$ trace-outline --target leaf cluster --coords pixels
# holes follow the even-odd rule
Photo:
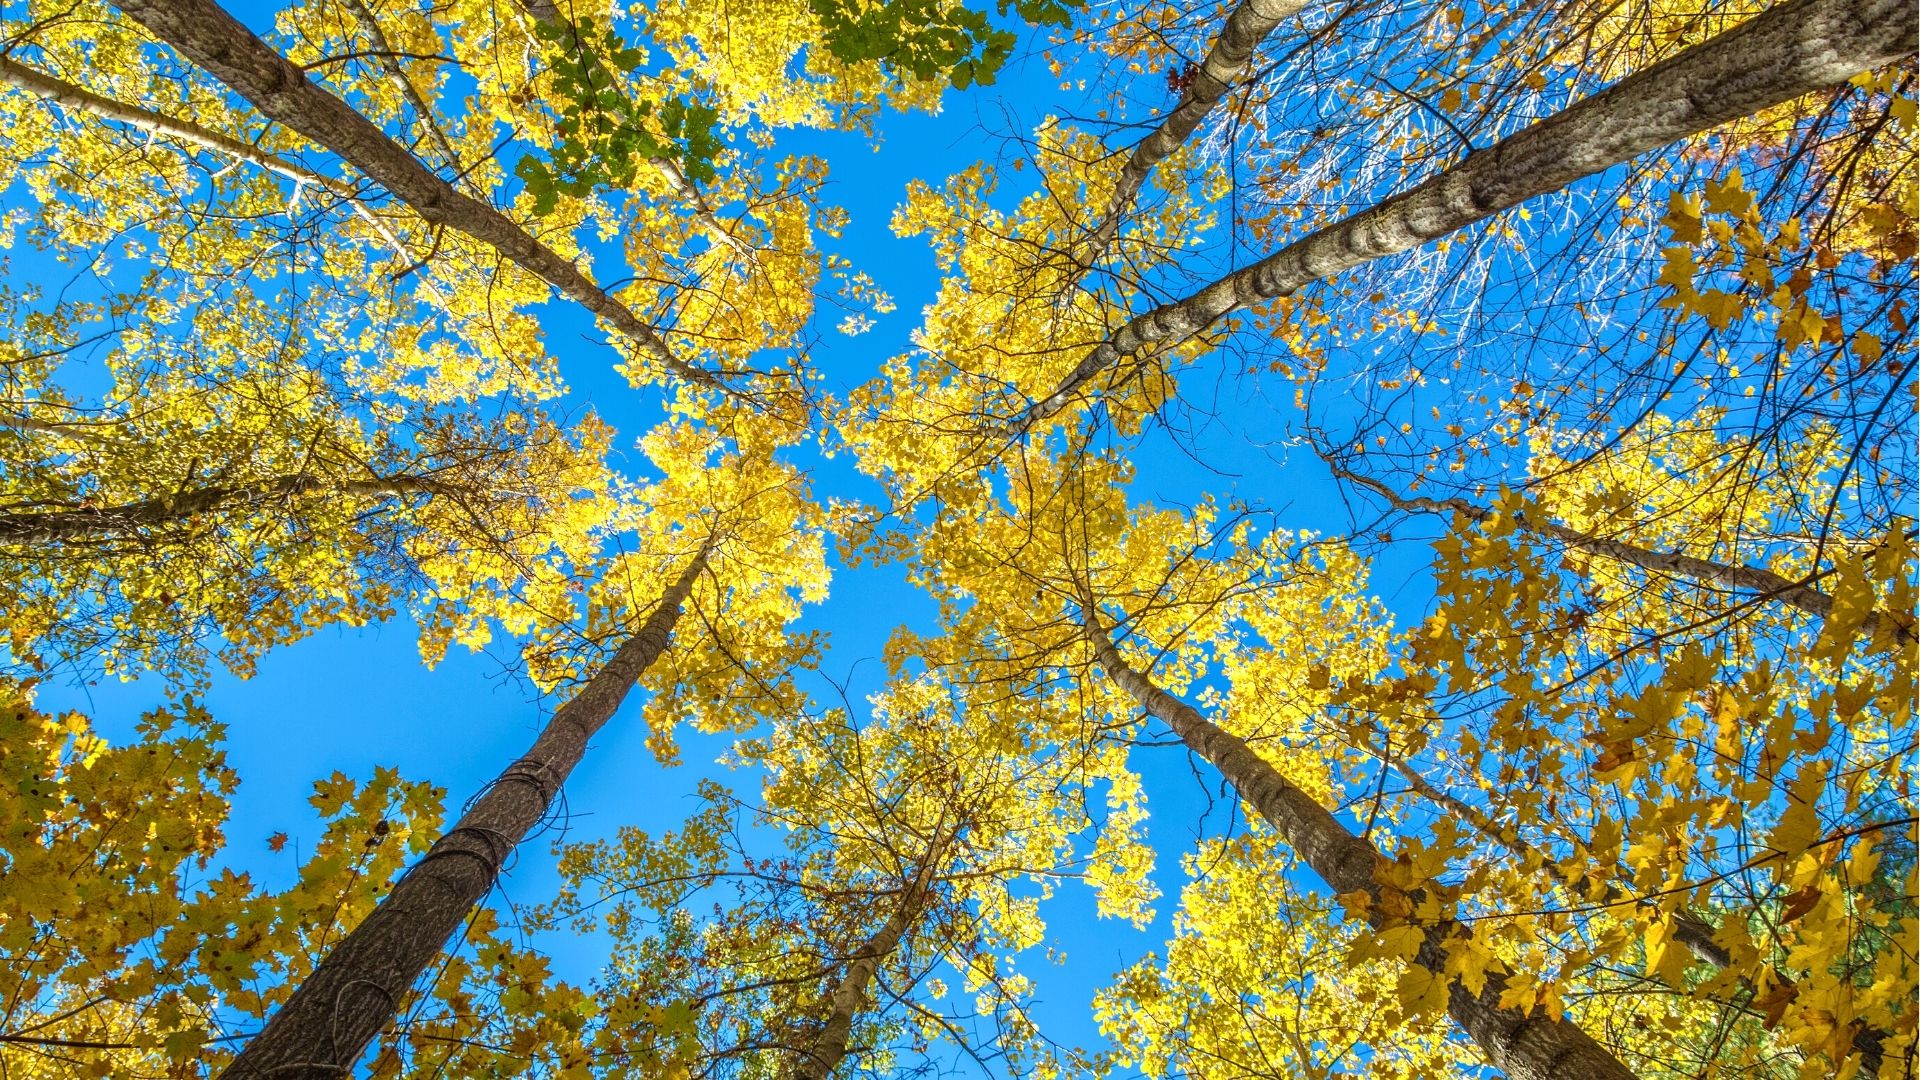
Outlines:
[[[995,26],[986,12],[951,0],[896,0],[882,4],[862,0],[808,0],[822,27],[828,52],[844,62],[878,61],[896,74],[921,79],[946,78],[956,89],[992,84],[1018,41],[1015,32]],[[998,13],[1004,17],[1011,9],[1022,21],[1035,26],[1066,26],[1081,0],[998,0]]]
[[[533,199],[533,213],[545,217],[554,212],[562,195],[581,198],[600,190],[630,188],[640,167],[649,162],[675,162],[693,182],[709,182],[716,177],[714,161],[724,145],[716,133],[718,110],[699,101],[674,96],[659,104],[630,96],[627,86],[646,64],[646,52],[630,46],[614,29],[599,29],[591,19],[537,23],[536,34],[547,44],[560,142],[551,149],[548,161],[528,153],[514,167]]]

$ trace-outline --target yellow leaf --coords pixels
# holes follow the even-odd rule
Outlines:
[[[1671,945],[1674,925],[1669,915],[1658,914],[1650,921],[1643,937],[1646,954],[1646,970],[1649,975],[1658,971],[1661,962]]]
[[[1403,925],[1388,928],[1370,936],[1379,944],[1374,954],[1382,959],[1409,960],[1416,955],[1425,936],[1419,926]]]
[[[1454,938],[1447,942],[1447,958],[1445,966],[1447,974],[1455,977],[1466,990],[1477,996],[1484,990],[1488,971],[1501,969],[1502,965],[1493,952],[1472,936]]]
[[[1663,253],[1664,265],[1657,278],[1658,282],[1672,288],[1678,298],[1685,299],[1694,295],[1693,283],[1696,273],[1695,259],[1690,248],[1676,245],[1666,248]]]
[[[1861,369],[1867,368],[1880,358],[1883,353],[1880,337],[1863,330],[1855,333],[1851,343],[1851,349]]]
[[[1844,661],[1860,628],[1874,611],[1874,594],[1864,566],[1849,553],[1843,551],[1835,555],[1832,595],[1832,608],[1825,621],[1820,639],[1811,653],[1814,658],[1827,660],[1836,665]]]
[[[1753,205],[1752,195],[1745,191],[1740,170],[1734,169],[1724,181],[1709,180],[1706,185],[1706,204],[1709,211],[1741,216]]]
[[[1446,977],[1418,964],[1410,964],[1396,982],[1396,995],[1403,1015],[1409,1019],[1438,1014],[1444,1011],[1447,1001],[1448,981]]]
[[[1404,919],[1413,913],[1413,905],[1408,895],[1401,890],[1392,886],[1381,886],[1375,904],[1377,909],[1391,917]]]
[[[1692,244],[1700,242],[1703,237],[1700,218],[1701,210],[1698,199],[1675,192],[1669,196],[1669,211],[1661,220],[1675,240],[1682,244]]]
[[[1784,868],[1792,863],[1794,857],[1808,849],[1820,836],[1820,823],[1813,805],[1797,800],[1791,800],[1775,826],[1768,834],[1767,848],[1784,856],[1776,863]]]

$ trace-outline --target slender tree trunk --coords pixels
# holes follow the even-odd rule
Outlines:
[[[371,45],[381,54],[375,60],[415,112],[418,121],[448,165],[458,173],[462,171],[459,157],[428,103],[408,76],[400,60],[379,24],[377,17],[365,0],[343,0],[345,6],[352,14]]]
[[[92,446],[111,446],[115,441],[113,436],[97,429],[109,429],[116,425],[110,421],[59,422],[39,420],[35,418],[0,414],[0,426],[18,431],[48,435],[58,439],[76,442]]]
[[[569,260],[555,252],[488,203],[460,193],[343,100],[307,78],[306,74],[250,31],[213,0],[115,0],[121,10],[249,101],[259,112],[333,152],[378,183],[429,222],[465,233],[487,244],[609,322],[665,370],[684,381],[735,394],[713,374],[679,360],[651,325],[592,281]]]
[[[446,495],[459,493],[463,489],[428,476],[397,475],[332,483],[321,477],[299,474],[271,478],[254,484],[207,487],[118,506],[56,511],[0,514],[0,545],[37,545],[81,542],[137,536],[146,531],[182,525],[199,515],[325,491],[342,496],[394,496],[412,494]]]
[[[392,229],[366,206],[360,193],[349,184],[270,153],[250,143],[220,133],[196,124],[98,94],[0,55],[0,80],[55,104],[158,135],[202,147],[293,180],[298,185],[312,184],[338,197],[409,266],[416,261],[412,252]],[[438,303],[444,301],[437,289],[428,282],[425,287]]]
[[[334,1080],[348,1075],[371,1041],[397,1014],[415,983],[441,954],[447,940],[494,885],[509,854],[548,811],[562,784],[637,680],[665,650],[684,603],[707,562],[711,539],[667,590],[641,627],[619,647],[603,668],[552,716],[529,750],[490,783],[455,824],[408,871],[368,917],[335,947],[221,1075],[226,1080]]]
[[[1832,615],[1833,601],[1830,595],[1757,566],[1726,564],[1677,553],[1657,551],[1577,530],[1548,520],[1538,520],[1525,514],[1514,517],[1515,527],[1556,540],[1573,549],[1662,574],[1756,592],[1778,600],[1825,621]],[[1461,499],[1406,498],[1378,481],[1333,466],[1334,476],[1358,483],[1382,496],[1397,509],[1410,512],[1457,513],[1479,523],[1493,517],[1492,510]],[[1894,637],[1903,648],[1911,648],[1917,640],[1914,631],[1888,618]],[[1858,630],[1871,639],[1882,626],[1883,613],[1870,612]]]
[[[1624,80],[1467,158],[1413,188],[1328,226],[1184,299],[1165,304],[1135,318],[1091,351],[1055,389],[1015,417],[1003,433],[1017,437],[1066,406],[1085,385],[1121,360],[1148,349],[1165,349],[1191,338],[1234,310],[1280,296],[1375,259],[1408,250],[1674,141],[1811,92],[1822,90],[1913,53],[1920,20],[1910,0],[1787,0],[1733,29]]]
[[[919,922],[929,904],[941,859],[952,840],[952,833],[942,829],[933,838],[885,924],[873,934],[851,958],[842,976],[836,981],[828,995],[829,1010],[827,1019],[804,1058],[795,1067],[793,1080],[826,1080],[848,1054],[853,1024],[867,1005],[870,987],[881,964],[897,950],[907,932]]]
[[[1280,775],[1241,739],[1223,730],[1126,663],[1108,633],[1098,625],[1091,596],[1085,596],[1083,628],[1101,669],[1148,713],[1167,724],[1188,747],[1214,765],[1239,794],[1277,830],[1288,845],[1337,893],[1363,892],[1376,900],[1382,895],[1375,871],[1387,863],[1371,842],[1348,830],[1324,807]],[[1576,1025],[1540,1010],[1531,1015],[1499,1004],[1506,980],[1490,971],[1480,994],[1472,994],[1456,980],[1448,983],[1448,1013],[1481,1048],[1487,1060],[1513,1080],[1635,1080],[1634,1074]],[[1416,961],[1436,974],[1444,970],[1447,941],[1465,931],[1459,924],[1444,920],[1427,927]],[[1370,906],[1370,922],[1385,921],[1377,904]]]
[[[352,197],[352,186],[281,158],[254,145],[195,124],[86,90],[5,56],[0,56],[0,80],[51,102],[155,134],[178,139],[225,154],[302,183],[313,183],[348,198]]]
[[[1202,65],[1194,71],[1176,107],[1153,133],[1136,146],[1118,178],[1107,208],[1078,260],[1084,268],[1102,257],[1154,168],[1174,152],[1191,136],[1205,116],[1220,103],[1243,73],[1262,41],[1275,27],[1304,8],[1308,0],[1244,0],[1235,8],[1214,40]]]

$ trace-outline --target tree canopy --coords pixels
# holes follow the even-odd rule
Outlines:
[[[1920,206],[1914,8],[1902,0],[1520,2],[969,0],[26,0],[0,11],[0,873],[0,1077],[641,1077],[812,1080],[861,1076],[1891,1080],[1920,1070],[1920,818],[1914,795]],[[513,698],[517,726],[488,728],[460,695],[430,716],[366,672],[327,666],[325,643],[368,632],[407,669],[478,662]],[[351,746],[311,692],[229,712],[233,688],[300,670],[371,717]],[[253,784],[306,798],[313,814],[247,801]],[[388,760],[403,740],[429,748],[404,773]]]

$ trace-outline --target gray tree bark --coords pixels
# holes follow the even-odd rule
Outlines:
[[[794,1080],[826,1080],[847,1056],[853,1024],[867,1006],[869,990],[880,965],[897,950],[908,931],[918,923],[929,905],[941,858],[952,839],[951,832],[937,832],[916,865],[913,878],[907,884],[887,921],[875,932],[849,960],[845,970],[828,994],[829,1012],[826,1020],[807,1053],[794,1068]]]
[[[1214,40],[1202,65],[1195,70],[1177,105],[1154,132],[1136,146],[1118,178],[1106,210],[1088,240],[1085,252],[1077,259],[1084,268],[1102,257],[1154,168],[1177,149],[1191,136],[1205,116],[1215,108],[1240,78],[1261,43],[1272,30],[1305,7],[1307,0],[1244,0],[1231,13]]]
[[[1149,714],[1167,724],[1188,747],[1215,766],[1237,793],[1280,833],[1285,842],[1337,893],[1363,892],[1377,901],[1382,894],[1375,871],[1387,863],[1372,843],[1347,829],[1324,807],[1289,782],[1240,739],[1222,729],[1127,664],[1107,631],[1099,626],[1091,595],[1083,595],[1083,630],[1101,669]],[[1514,1080],[1636,1080],[1635,1075],[1573,1022],[1554,1019],[1542,1010],[1531,1015],[1499,1004],[1507,980],[1490,971],[1480,994],[1473,994],[1455,980],[1448,985],[1447,1012],[1482,1050],[1488,1061]],[[1465,932],[1461,924],[1445,920],[1423,928],[1424,939],[1414,961],[1434,972],[1443,972],[1448,940]],[[1377,904],[1370,906],[1369,922],[1385,921]]]
[[[1400,194],[1322,229],[1186,298],[1163,305],[1134,318],[1094,348],[1056,388],[1012,418],[1001,433],[1016,438],[1066,406],[1085,385],[1120,361],[1150,348],[1166,349],[1192,338],[1232,311],[1283,295],[1367,262],[1416,247],[1686,136],[1838,83],[1913,53],[1920,20],[1909,0],[1788,0],[1737,27],[1632,76],[1475,154]]]
[[[463,488],[429,476],[401,474],[338,482],[307,473],[275,477],[251,484],[204,487],[170,496],[107,507],[0,514],[0,545],[40,545],[136,537],[148,531],[184,525],[196,516],[323,492],[346,496],[386,497],[413,494],[444,495],[460,494]]]
[[[573,263],[539,241],[490,204],[461,193],[341,99],[313,81],[212,0],[116,0],[125,13],[246,99],[261,113],[340,156],[431,223],[459,231],[492,246],[505,257],[544,280],[608,322],[669,373],[686,382],[738,395],[713,373],[690,365],[676,356],[651,325],[588,278]]]
[[[372,1039],[398,1014],[414,984],[435,961],[469,912],[493,887],[510,852],[546,814],[562,784],[585,753],[589,740],[608,722],[638,678],[663,653],[687,597],[707,564],[711,539],[666,591],[638,631],[622,643],[603,668],[554,714],[525,755],[508,766],[474,801],[458,821],[411,867],[373,912],[335,947],[221,1075],[224,1080],[330,1080],[348,1076]]]

